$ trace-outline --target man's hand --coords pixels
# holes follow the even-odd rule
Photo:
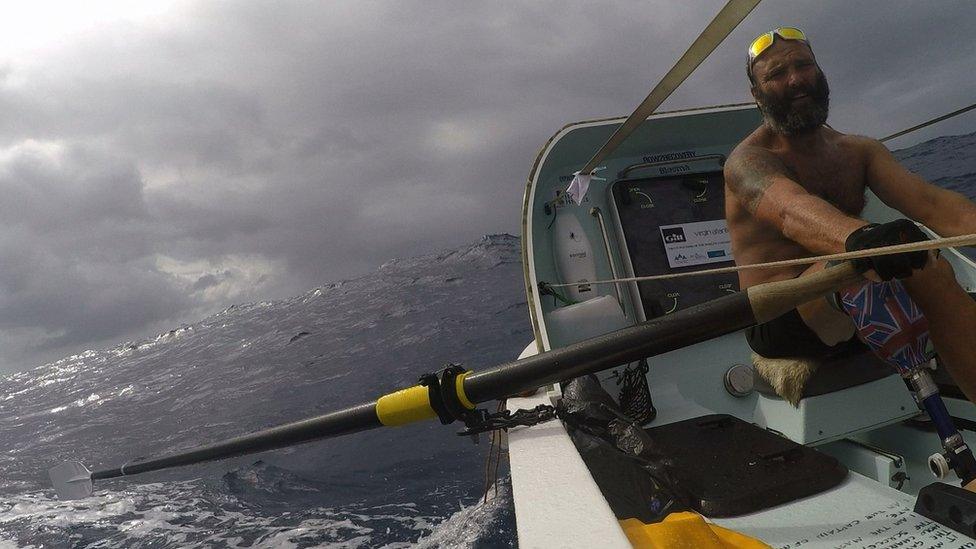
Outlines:
[[[845,247],[847,252],[928,240],[927,236],[909,219],[900,219],[886,224],[870,224],[857,229],[847,237]],[[862,271],[874,270],[881,279],[887,281],[893,278],[906,278],[911,276],[913,270],[924,268],[929,255],[925,250],[857,259],[853,263]]]

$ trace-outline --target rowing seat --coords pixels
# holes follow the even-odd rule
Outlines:
[[[819,444],[843,438],[859,432],[898,422],[918,414],[918,408],[901,378],[892,367],[866,350],[855,355],[819,361],[806,383],[788,401],[778,394],[761,375],[755,375],[755,388],[758,393],[754,419],[756,423],[776,431],[801,444]]]
[[[815,370],[796,391],[797,400],[838,391],[867,383],[896,374],[893,368],[869,351],[841,357],[816,360],[813,365]],[[771,398],[783,398],[763,375],[757,375],[755,382],[755,388],[758,392]],[[754,362],[762,358],[755,354]],[[758,370],[762,371],[759,364],[756,364]]]

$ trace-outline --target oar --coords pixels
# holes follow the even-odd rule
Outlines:
[[[760,0],[729,0],[726,4],[701,33],[684,54],[655,86],[633,112],[584,166],[579,173],[583,175],[590,175],[599,164],[609,155],[680,86],[711,53],[737,26],[759,4]]]
[[[770,320],[808,301],[864,280],[851,264],[845,263],[809,276],[759,285],[634,326],[521,360],[501,364],[481,372],[458,375],[454,388],[458,402],[471,410],[477,404],[591,373],[597,372],[697,343]],[[93,489],[93,481],[147,472],[279,448],[385,426],[397,426],[436,417],[426,386],[416,385],[361,404],[326,414],[163,457],[92,472],[80,462],[67,462],[48,471],[60,499],[75,499],[89,496]]]
[[[726,4],[700,34],[678,61],[652,89],[646,97],[614,132],[597,152],[589,159],[581,170],[576,173],[567,191],[579,205],[596,171],[599,165],[611,154],[670,96],[746,17],[762,0],[729,0]]]

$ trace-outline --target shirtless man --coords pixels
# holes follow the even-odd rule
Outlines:
[[[925,239],[924,235],[907,219],[875,226],[859,217],[865,205],[865,188],[870,188],[884,203],[944,236],[976,233],[976,206],[963,196],[934,186],[901,166],[881,143],[871,138],[842,134],[827,126],[829,88],[806,37],[798,29],[784,27],[759,36],[750,48],[748,71],[752,92],[765,122],[735,148],[725,166],[726,210],[735,258],[741,265],[841,252]],[[861,264],[868,278],[875,281],[897,279],[927,319],[930,337],[953,378],[970,400],[976,402],[976,304],[959,286],[948,263],[933,253],[917,252],[869,259]],[[832,355],[856,344],[855,323],[835,304],[819,299],[747,332],[750,344],[758,354],[769,357]],[[740,272],[740,287],[806,275],[826,268],[823,263],[813,265]]]

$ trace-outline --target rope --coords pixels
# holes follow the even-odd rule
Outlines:
[[[598,165],[610,154],[674,92],[694,71],[758,4],[761,0],[730,0],[702,32],[685,53],[651,91],[643,101],[578,173],[585,175],[591,174]]]
[[[971,110],[976,109],[976,103],[968,106],[922,123],[912,127],[890,135],[882,138],[878,141],[884,142],[901,136],[953,117],[962,114]]]
[[[952,247],[976,245],[976,233],[952,237],[942,238],[863,250],[810,257],[713,269],[659,275],[592,281],[585,281],[587,285],[661,280],[695,276],[705,276],[717,274],[732,273],[752,269],[763,269],[812,264],[823,261],[841,261],[883,255],[887,255]],[[583,282],[572,283],[546,284],[550,287],[565,287],[578,286]]]
[[[498,495],[498,471],[502,453],[501,440],[504,432],[500,429],[490,431],[490,445],[485,465],[483,488],[483,503],[488,503],[490,493],[492,499]],[[503,399],[498,401],[496,409],[496,413],[500,413],[505,409],[507,401]]]
[[[553,296],[554,300],[554,307],[556,299],[565,305],[570,305],[578,303],[578,302],[567,298],[552,290],[551,285],[541,282],[540,282],[538,286],[540,295],[549,295]]]

